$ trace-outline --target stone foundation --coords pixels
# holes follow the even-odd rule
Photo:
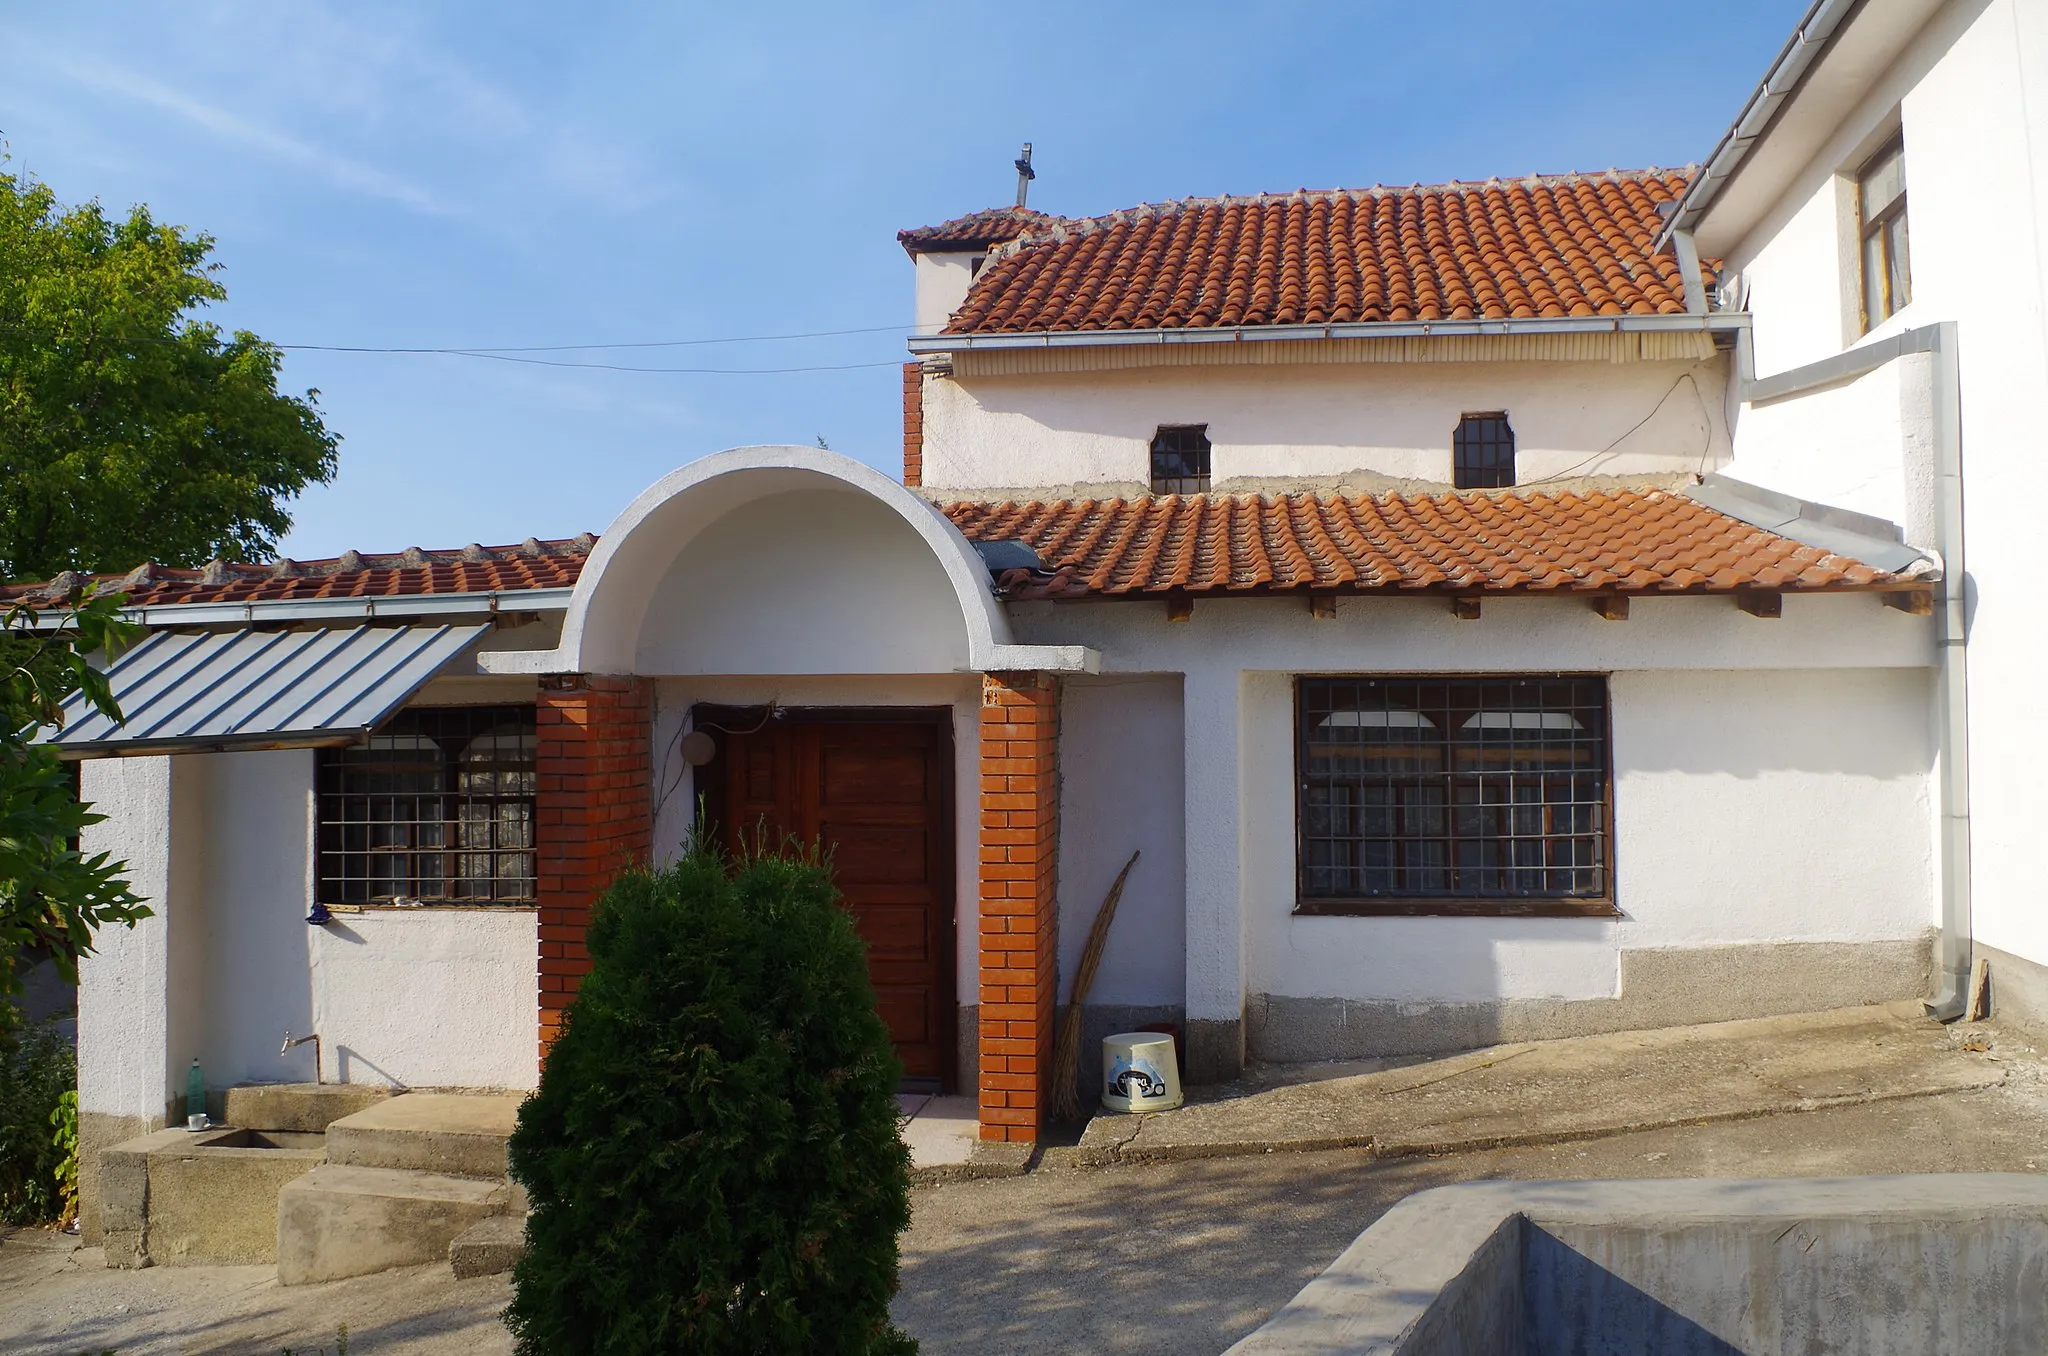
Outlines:
[[[1444,1053],[1504,1043],[1807,1012],[1922,997],[1928,992],[1932,932],[1923,938],[1869,943],[1803,942],[1621,952],[1621,995],[1611,999],[1506,999],[1490,1002],[1407,1002],[1255,995],[1247,1005],[1247,1032],[1250,1057],[1261,1061],[1293,1062]],[[1188,1063],[1191,1082],[1212,1081],[1197,1074],[1197,1060],[1227,1056],[1230,1022],[1191,1022]]]

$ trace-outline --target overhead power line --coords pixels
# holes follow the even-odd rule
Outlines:
[[[262,341],[280,351],[412,356],[440,355],[563,368],[659,374],[761,375],[853,370],[897,366],[901,359],[852,363],[746,368],[645,366],[549,359],[525,355],[546,353],[660,349],[747,343],[790,341],[883,333],[909,333],[911,328],[900,324],[821,331],[666,340],[507,346],[393,346],[314,344]],[[113,343],[141,344],[181,342],[176,336],[102,336],[93,337]],[[0,328],[53,340],[63,336],[0,322]]]

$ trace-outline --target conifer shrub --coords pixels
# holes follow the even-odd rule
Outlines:
[[[750,856],[735,866],[699,849],[668,869],[624,873],[598,904],[586,941],[592,962],[510,1143],[511,1172],[529,1193],[528,1246],[506,1316],[522,1356],[913,1352],[916,1344],[890,1324],[887,1305],[896,1285],[899,1232],[909,1223],[908,1154],[899,1137],[894,1094],[901,1070],[874,1002],[862,945],[822,863],[800,853]]]

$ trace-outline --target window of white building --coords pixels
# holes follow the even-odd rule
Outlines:
[[[1151,487],[1154,494],[1187,494],[1207,492],[1211,477],[1211,445],[1204,425],[1163,425],[1158,427],[1151,445]]]
[[[1465,413],[1454,433],[1454,486],[1459,489],[1512,487],[1516,482],[1514,435],[1505,412]]]
[[[1304,678],[1297,683],[1299,912],[1339,914],[1608,914],[1612,913],[1607,696],[1604,677]]]
[[[360,746],[321,750],[318,765],[319,870],[318,901],[324,904],[366,904],[395,902],[501,904],[530,902],[535,896],[534,812],[537,744],[535,710],[532,706],[423,708],[401,711]]]
[[[1907,199],[1902,137],[1896,137],[1863,166],[1857,177],[1863,328],[1866,332],[1911,302],[1911,290]]]

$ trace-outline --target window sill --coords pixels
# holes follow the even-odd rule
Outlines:
[[[431,902],[414,905],[402,905],[383,903],[341,905],[329,904],[325,906],[332,916],[341,917],[368,914],[407,914],[452,912],[469,913],[532,913],[538,910],[538,902],[490,903]]]
[[[1355,898],[1313,899],[1298,899],[1293,916],[1356,917],[1472,917],[1495,918],[1618,918],[1623,916],[1610,899],[1423,899]]]

